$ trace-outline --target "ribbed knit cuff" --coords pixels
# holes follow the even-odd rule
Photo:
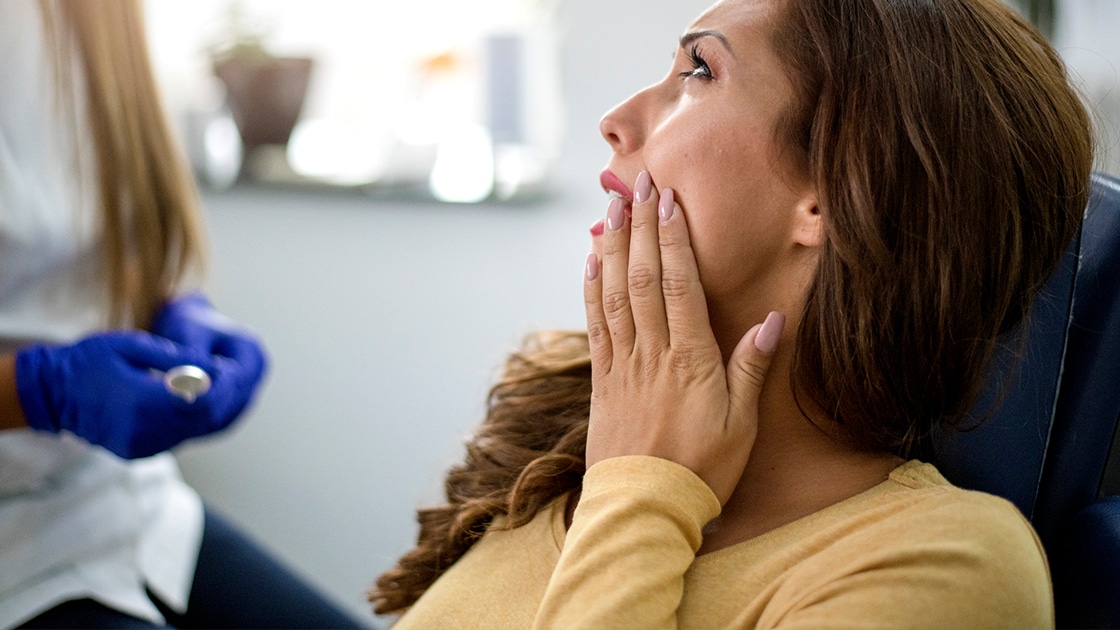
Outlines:
[[[721,512],[721,505],[717,497],[702,479],[686,467],[665,459],[649,456],[622,456],[604,460],[593,465],[585,474],[580,502],[589,501],[600,495],[624,489],[642,495],[642,501],[668,507],[691,520],[697,532]]]

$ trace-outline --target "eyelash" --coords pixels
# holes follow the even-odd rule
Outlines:
[[[710,67],[704,58],[698,44],[694,44],[690,49],[689,56],[693,69],[679,73],[682,78],[695,78],[706,81],[712,80],[714,78]]]

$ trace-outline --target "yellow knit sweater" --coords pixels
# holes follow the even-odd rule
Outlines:
[[[550,628],[805,628],[931,628],[1050,628],[1054,623],[1048,567],[1037,535],[1014,506],[1001,498],[953,487],[930,465],[912,461],[895,469],[886,481],[865,492],[759,537],[697,557],[702,526],[719,513],[719,504],[705,484],[687,469],[665,460],[648,457],[623,457],[606,460],[588,470],[570,531],[565,532],[563,499],[555,502],[524,527],[509,531],[491,530],[426,592],[393,629]]]

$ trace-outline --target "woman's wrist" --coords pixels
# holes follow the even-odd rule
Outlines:
[[[15,353],[0,354],[0,430],[23,428],[28,426],[19,398],[16,380],[15,362],[16,358]]]

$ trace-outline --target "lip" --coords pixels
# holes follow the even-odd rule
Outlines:
[[[591,225],[590,232],[592,237],[598,237],[603,235],[605,231],[605,219],[600,219]]]
[[[623,183],[622,180],[609,169],[605,169],[601,172],[600,179],[601,186],[605,192],[615,192],[622,196],[628,202],[633,202],[633,194],[630,188]]]

